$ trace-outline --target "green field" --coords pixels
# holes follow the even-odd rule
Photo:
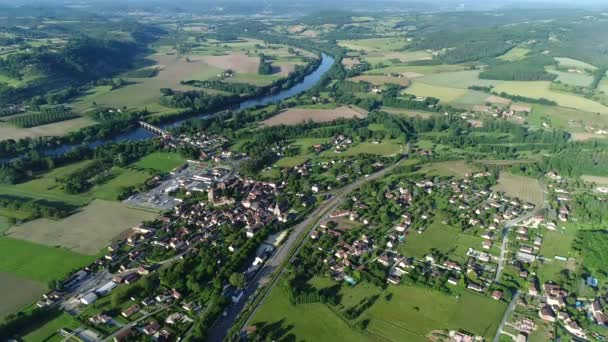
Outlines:
[[[0,272],[12,274],[16,276],[41,282],[46,285],[48,281],[62,278],[70,272],[80,268],[95,260],[95,256],[88,256],[69,251],[61,248],[45,246],[21,240],[14,239],[6,237],[0,237]]]
[[[574,68],[585,69],[594,70],[598,68],[588,63],[578,60],[570,58],[560,57],[556,57],[555,59],[558,63],[560,67],[564,67],[568,68],[569,67]]]
[[[399,246],[401,251],[404,255],[416,257],[414,258],[421,259],[430,254],[434,248],[446,255],[452,260],[462,264],[466,262],[468,248],[481,249],[481,244],[483,240],[481,237],[462,233],[456,228],[445,225],[439,222],[433,222],[421,233],[413,232],[409,234],[404,245]]]
[[[396,139],[392,140],[384,140],[378,144],[374,144],[371,142],[365,142],[359,143],[354,146],[350,148],[346,151],[341,153],[337,153],[333,152],[333,150],[325,152],[321,155],[329,157],[343,155],[348,156],[352,156],[362,154],[375,154],[385,156],[390,156],[394,155],[403,151],[403,142]]]
[[[499,84],[495,87],[495,91],[499,92],[505,92],[509,94],[524,96],[532,98],[543,98],[555,101],[561,106],[579,109],[584,111],[608,114],[608,107],[604,106],[597,102],[581,97],[572,94],[554,91],[550,90],[550,82],[544,81],[533,81],[529,82],[517,81],[506,81]]]
[[[126,187],[138,186],[144,183],[147,179],[151,177],[151,173],[130,168],[120,168],[116,167],[111,170],[116,176],[104,184],[95,187],[87,194],[92,198],[102,199],[111,201],[115,201],[119,199],[119,196]]]
[[[442,86],[438,86],[432,85],[425,83],[414,81],[413,85],[407,88],[406,92],[417,96],[426,97],[434,97],[439,99],[443,102],[453,102],[465,95],[467,93],[467,89],[454,88]]]
[[[325,305],[320,303],[295,305],[291,304],[285,291],[281,286],[276,286],[270,293],[259,310],[256,313],[251,323],[260,327],[261,324],[276,327],[273,331],[280,330],[280,336],[276,336],[275,340],[291,339],[300,341],[304,340],[309,341],[323,341],[332,342],[336,340],[336,336],[340,336],[340,340],[351,341],[365,341],[364,336],[357,332]]]
[[[367,330],[380,340],[399,341],[427,341],[426,335],[432,331],[440,329],[453,330],[461,329],[489,339],[493,338],[507,305],[484,296],[465,291],[458,296],[452,296],[430,289],[413,286],[396,286],[389,289],[393,296],[390,301],[379,300],[371,308],[367,315],[372,319]]]
[[[558,76],[556,80],[569,85],[585,87],[589,86],[593,80],[593,78],[591,75],[560,71],[552,67],[546,67],[547,72],[554,74]]]
[[[338,41],[338,44],[343,47],[353,50],[360,51],[362,50],[368,52],[383,52],[398,51],[402,49],[409,44],[406,39],[402,38],[370,38],[368,39],[346,40]]]
[[[571,248],[576,234],[576,230],[573,226],[568,226],[565,231],[548,231],[544,232],[542,244],[540,251],[540,255],[548,258],[552,258],[556,256],[566,257],[570,257],[572,252]]]
[[[423,165],[420,171],[426,175],[431,176],[449,177],[464,178],[467,173],[471,173],[479,169],[473,165],[469,164],[465,161],[447,161],[445,162],[441,162],[431,163]],[[418,144],[420,148],[429,149],[433,147],[433,145],[428,145],[429,141],[422,141]]]
[[[13,275],[8,273],[0,272],[0,322],[4,316],[5,316],[18,311],[24,307],[32,303],[45,291],[45,287],[42,283]]]
[[[66,338],[60,335],[59,330],[63,328],[73,331],[77,328],[82,325],[81,323],[67,313],[63,313],[49,321],[44,324],[44,325],[32,332],[24,336],[23,337],[23,341],[27,342],[50,341],[62,341]]]
[[[516,61],[524,59],[530,51],[529,49],[525,48],[516,47],[511,49],[506,53],[498,58],[502,60],[509,61]]]
[[[426,75],[415,79],[415,83],[425,83],[430,85],[454,88],[459,88],[466,89],[471,86],[495,86],[503,81],[479,79],[480,70],[463,70],[461,71],[456,71],[436,73]]]
[[[168,172],[174,169],[179,166],[183,165],[187,160],[177,153],[172,153],[156,152],[158,153],[153,153],[144,157],[134,164],[134,166],[145,169],[149,169],[155,171]]]
[[[526,202],[532,203],[537,207],[543,204],[544,196],[543,189],[538,180],[533,178],[516,175],[506,172],[501,172],[497,184],[491,188],[493,191],[504,192],[507,196],[517,198]]]
[[[442,65],[420,66],[413,66],[399,65],[376,69],[369,70],[364,74],[375,74],[398,73],[415,73],[423,75],[435,73],[448,72],[459,71],[467,69],[463,66],[459,65],[448,65],[444,64]]]
[[[579,132],[583,131],[586,125],[596,125],[603,126],[608,125],[608,115],[598,115],[597,113],[587,112],[575,109],[556,106],[550,106],[535,104],[532,107],[532,111],[526,119],[531,126],[542,127],[542,122],[548,122],[551,126],[551,127],[564,129],[571,132]],[[571,119],[574,123],[574,125],[569,124]]]

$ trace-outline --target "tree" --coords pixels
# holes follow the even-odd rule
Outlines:
[[[244,274],[240,273],[233,273],[229,278],[229,283],[233,286],[239,289],[243,289],[244,288],[246,284],[246,280]]]

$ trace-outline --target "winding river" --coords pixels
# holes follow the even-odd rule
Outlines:
[[[321,63],[315,71],[308,75],[300,82],[288,89],[284,90],[272,95],[269,95],[255,99],[251,99],[241,102],[236,109],[239,110],[276,103],[304,92],[312,88],[331,67],[334,62],[334,58],[323,53]],[[91,142],[79,144],[65,144],[58,147],[38,151],[41,155],[50,156],[55,156],[63,154],[75,148],[85,146],[93,148],[111,142],[134,141],[149,139],[155,137],[153,133],[140,127],[136,129],[118,135],[106,140],[99,140]],[[179,126],[185,122],[194,118],[206,118],[214,115],[216,113],[201,113],[192,118],[184,119],[162,125],[159,126],[166,129]],[[0,158],[0,163],[4,163],[17,158]]]

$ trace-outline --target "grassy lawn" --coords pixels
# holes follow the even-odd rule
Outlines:
[[[364,341],[365,337],[357,332],[325,305],[320,303],[308,304],[292,305],[289,301],[287,293],[281,286],[277,286],[271,292],[253,318],[252,324],[259,324],[270,325],[282,329],[280,340],[287,339],[293,336],[293,340],[304,341],[325,341],[332,342],[336,340],[336,336],[340,336],[340,340],[351,341]]]
[[[453,102],[463,96],[467,93],[467,89],[456,88],[441,86],[437,86],[425,83],[415,81],[410,87],[406,89],[406,93],[411,94],[418,96],[425,97],[432,97],[440,99],[443,102]]]
[[[151,175],[149,172],[136,170],[129,168],[113,168],[113,172],[115,172],[116,176],[104,184],[95,187],[89,192],[93,198],[115,201],[118,200],[119,196],[126,187],[142,185]]]
[[[61,336],[58,331],[63,328],[70,330],[74,330],[82,324],[70,315],[66,313],[62,313],[62,314],[48,322],[38,329],[28,334],[23,337],[23,341],[27,342],[48,341],[61,341],[65,339]]]
[[[572,262],[566,262],[553,259],[554,260],[548,260],[538,266],[537,275],[541,284],[550,281],[558,281],[561,279],[560,272],[565,269],[572,271],[576,270],[576,264]]]
[[[540,251],[540,255],[548,258],[552,258],[556,256],[567,257],[571,257],[571,247],[576,235],[577,229],[571,225],[568,225],[564,231],[545,231],[543,234],[543,239]]]
[[[404,109],[388,107],[382,106],[381,110],[394,115],[398,116],[409,117],[414,117],[429,118],[435,113],[433,112],[426,111],[412,110]]]
[[[266,75],[243,73],[238,73],[224,81],[228,82],[245,83],[251,84],[257,86],[265,86],[270,84],[274,81],[279,79],[282,77],[279,75]]]
[[[406,239],[405,244],[400,246],[400,251],[407,256],[411,256],[420,259],[429,254],[435,249],[449,256],[449,258],[462,264],[467,260],[466,251],[470,248],[480,249],[483,239],[480,237],[461,233],[458,229],[438,222],[434,222],[427,227],[423,233],[411,232]]]
[[[465,161],[461,160],[459,161],[453,161],[439,162],[426,164],[422,167],[421,172],[429,176],[452,177],[460,178],[464,178],[467,173],[471,173],[477,170],[477,167],[469,164]],[[425,149],[433,148],[432,142],[423,140],[419,142],[419,147]]]
[[[4,237],[0,237],[0,272],[9,273],[21,277],[41,282],[46,285],[48,281],[61,278],[70,272],[84,266],[95,259],[95,256],[87,256],[60,248],[45,246],[21,240]]]
[[[368,313],[371,321],[368,327],[369,332],[387,340],[420,341],[426,341],[426,335],[437,329],[460,329],[492,339],[506,308],[506,303],[497,302],[487,297],[465,291],[458,296],[450,296],[440,292],[425,288],[413,286],[395,286],[387,290],[394,295],[390,301],[380,299],[373,305]]]
[[[133,165],[140,168],[163,172],[168,172],[185,163],[187,160],[178,153],[157,152],[146,156]]]
[[[608,113],[608,107],[604,106],[597,102],[568,93],[553,91],[550,88],[550,82],[544,81],[533,81],[529,82],[519,81],[506,81],[499,84],[495,87],[495,92],[505,92],[514,95],[519,95],[534,98],[543,98],[555,101],[561,106],[565,107],[574,108],[589,112]]]
[[[299,154],[295,156],[285,157],[277,161],[274,165],[278,167],[285,168],[289,168],[294,167],[303,163],[314,156],[316,154],[309,152],[309,148],[316,144],[323,144],[327,143],[329,139],[325,138],[300,138],[294,140],[291,145],[299,147]]]

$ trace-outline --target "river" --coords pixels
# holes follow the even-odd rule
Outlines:
[[[299,94],[308,90],[318,83],[322,76],[330,69],[334,62],[334,58],[323,53],[321,63],[315,71],[308,75],[300,82],[288,89],[284,90],[272,95],[268,95],[260,98],[245,100],[239,104],[236,110],[242,110],[262,105],[266,105],[276,103]],[[41,155],[50,156],[55,156],[63,154],[75,148],[85,146],[93,148],[111,142],[138,141],[152,138],[157,136],[144,128],[138,127],[137,129],[117,135],[109,139],[103,140],[99,140],[87,143],[77,144],[65,144],[58,147],[38,151]],[[189,120],[196,118],[206,118],[212,116],[217,113],[201,113],[193,117],[176,121],[171,123],[167,123],[159,126],[166,129],[180,126],[180,125]],[[0,163],[4,163],[17,158],[0,158]]]

